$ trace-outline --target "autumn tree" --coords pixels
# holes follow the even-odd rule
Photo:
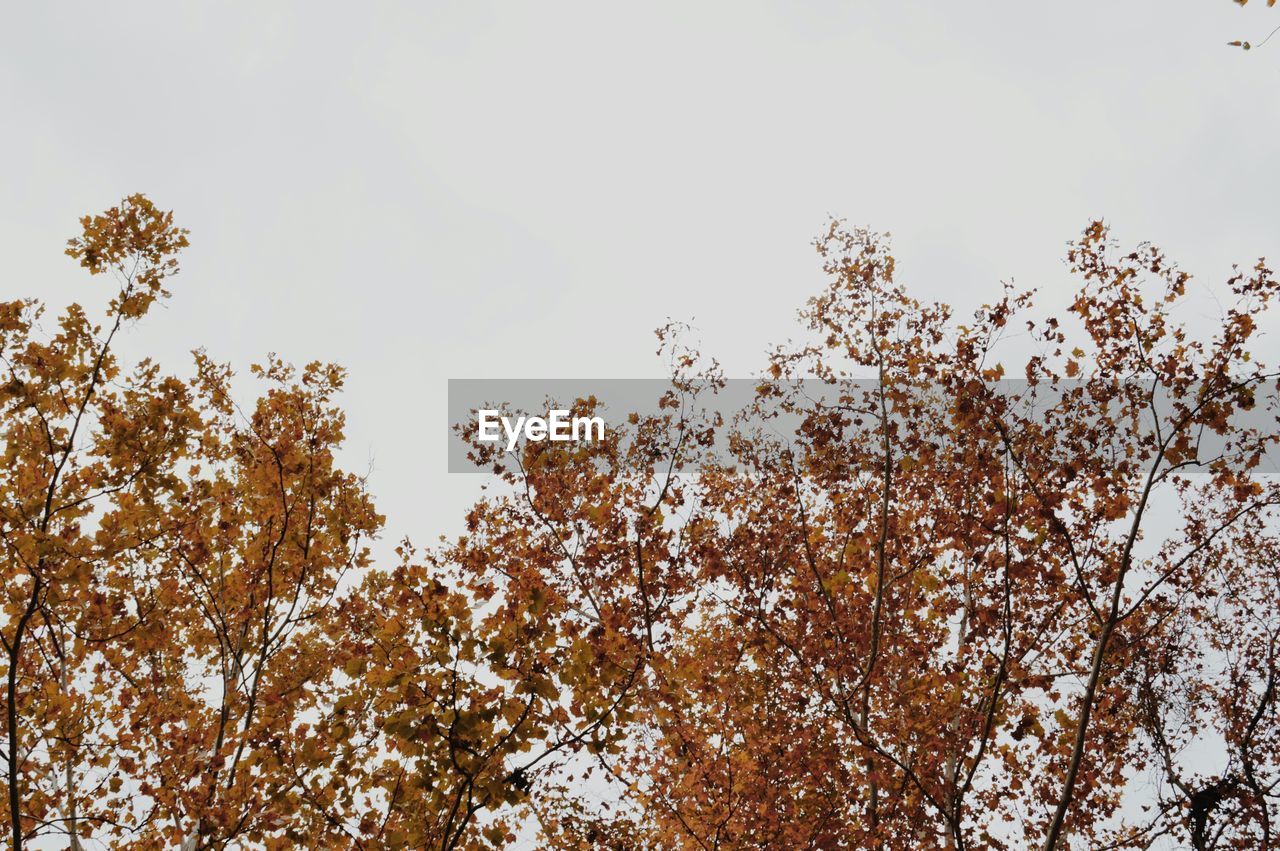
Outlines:
[[[655,662],[675,640],[670,628],[688,591],[678,567],[685,556],[680,526],[665,521],[689,499],[676,475],[709,434],[685,405],[698,392],[677,382],[655,413],[600,441],[575,445],[535,444],[499,475],[497,492],[469,511],[465,536],[422,553],[405,544],[396,570],[371,574],[350,614],[349,688],[343,694],[333,736],[350,743],[341,760],[358,788],[363,811],[328,805],[334,820],[353,824],[352,841],[360,848],[478,849],[507,847],[551,801],[570,800],[595,758],[620,751],[638,723]],[[497,464],[497,449],[476,443],[476,463]],[[595,411],[594,399],[578,400],[577,414]]]
[[[342,439],[342,417],[331,401],[343,378],[337,368],[311,364],[299,374],[276,360],[257,372],[272,386],[247,415],[233,405],[229,371],[197,353],[195,377],[186,381],[165,375],[149,360],[127,368],[116,354],[117,337],[164,297],[188,235],[144,196],[131,196],[114,209],[82,220],[83,234],[70,242],[67,254],[116,286],[100,325],[79,304],[68,307],[51,333],[42,330],[43,305],[27,299],[3,307],[5,498],[2,520],[5,548],[6,820],[15,850],[39,836],[60,832],[74,849],[87,837],[127,847],[220,847],[242,838],[268,842],[299,828],[299,769],[289,754],[336,667],[327,645],[346,570],[364,566],[364,542],[380,525],[359,479],[336,468],[332,454]]]
[[[654,611],[660,643],[647,658],[636,725],[615,747],[595,754],[603,776],[615,778],[626,806],[593,818],[587,807],[552,795],[540,802],[555,847],[583,848],[583,831],[619,845],[678,849],[811,847],[900,849],[1145,848],[1155,836],[1174,835],[1198,848],[1272,848],[1277,814],[1276,604],[1280,588],[1274,568],[1280,487],[1262,465],[1275,454],[1277,374],[1257,359],[1252,340],[1278,284],[1263,263],[1227,280],[1234,301],[1215,330],[1198,336],[1177,315],[1189,279],[1151,245],[1121,252],[1095,222],[1068,253],[1082,285],[1065,318],[1035,313],[1034,294],[1010,292],[960,325],[946,306],[919,303],[897,280],[894,259],[880,236],[835,226],[817,243],[832,284],[804,313],[814,342],[775,351],[758,398],[728,434],[729,450],[669,476],[655,469],[650,489],[675,481],[682,504],[665,525],[682,543],[662,586],[675,604]],[[530,506],[564,502],[548,471],[534,466],[522,476]],[[1000,339],[1016,327],[1036,346],[1015,371],[1001,364]],[[1155,800],[1140,800],[1130,781],[1134,770],[1150,770],[1162,778]],[[1222,768],[1187,755],[1219,742],[1230,756]],[[489,559],[504,559],[505,539],[488,542]],[[592,500],[614,506],[608,486]],[[638,571],[629,588],[645,600]],[[563,576],[567,562],[540,570]]]
[[[117,753],[128,755],[133,794],[148,801],[148,818],[133,827],[128,847],[197,849],[235,847],[342,847],[343,836],[320,821],[309,800],[316,785],[331,782],[335,743],[312,734],[316,724],[333,712],[343,636],[338,629],[357,577],[368,565],[367,543],[381,526],[360,476],[341,470],[334,458],[343,437],[343,416],[332,400],[344,378],[339,368],[315,363],[299,371],[274,358],[253,371],[268,387],[251,410],[241,412],[233,402],[230,371],[198,353],[193,395],[202,417],[198,451],[177,497],[166,506],[169,531],[162,581],[151,589],[165,618],[163,630],[146,641],[113,647],[107,658],[128,684],[117,697],[123,731],[115,743]]]
[[[139,323],[167,290],[188,235],[144,196],[133,196],[102,215],[86,218],[67,252],[92,273],[115,280],[102,325],[73,304],[47,333],[37,301],[7,303],[3,314],[5,486],[6,820],[15,850],[42,836],[130,848],[481,848],[507,845],[528,813],[531,789],[569,781],[557,772],[582,754],[616,747],[639,698],[641,676],[663,638],[654,634],[673,598],[668,582],[680,543],[661,525],[661,509],[679,497],[670,485],[651,493],[657,447],[687,434],[682,423],[660,415],[637,426],[647,437],[633,444],[529,459],[541,473],[537,490],[477,505],[465,539],[418,554],[406,543],[399,563],[371,568],[368,542],[382,527],[362,478],[339,467],[344,419],[336,400],[345,376],[336,366],[314,363],[298,370],[274,356],[251,371],[265,392],[243,405],[232,369],[197,349],[191,377],[169,377],[151,360],[126,368],[116,352],[117,335]]]
[[[118,722],[101,704],[100,695],[111,675],[104,667],[100,649],[117,642],[130,642],[157,625],[146,590],[158,575],[162,539],[168,531],[163,507],[181,486],[174,471],[186,456],[199,422],[187,388],[146,361],[129,368],[118,360],[114,346],[120,331],[146,315],[177,268],[176,253],[187,244],[186,233],[141,195],[102,215],[83,219],[83,234],[67,249],[90,273],[110,280],[114,290],[100,325],[80,305],[70,305],[46,334],[40,331],[46,307],[32,299],[0,305],[0,353],[6,373],[0,396],[6,462],[0,474],[0,534],[4,543],[4,619],[0,634],[5,672],[5,825],[17,850],[30,838],[50,832],[63,832],[74,849],[81,833],[116,822],[121,815],[105,802],[119,783],[119,762],[110,744]]]

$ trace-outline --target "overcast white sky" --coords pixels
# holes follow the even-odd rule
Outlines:
[[[185,371],[187,350],[200,345],[242,368],[272,350],[292,360],[331,359],[348,366],[351,462],[375,458],[373,485],[393,539],[409,532],[422,541],[452,528],[481,477],[445,475],[445,380],[450,377],[661,376],[651,331],[669,316],[693,320],[730,375],[752,375],[765,347],[794,333],[794,312],[822,283],[810,242],[829,214],[893,232],[903,278],[924,297],[948,299],[967,309],[996,296],[1003,278],[1065,298],[1064,245],[1091,217],[1106,216],[1122,240],[1155,239],[1205,282],[1221,280],[1232,261],[1280,255],[1280,40],[1248,54],[1224,46],[1231,38],[1261,39],[1280,19],[1259,0],[1243,10],[1228,0],[1136,0],[1068,3],[988,2],[477,3],[10,4],[0,38],[0,150],[3,168],[0,299],[40,294],[55,304],[102,295],[60,252],[78,217],[144,190],[194,232],[173,300],[131,333],[130,343]]]

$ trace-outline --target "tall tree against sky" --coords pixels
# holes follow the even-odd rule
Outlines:
[[[232,402],[231,372],[197,351],[195,376],[187,382],[165,375],[148,359],[128,370],[115,355],[116,338],[161,299],[188,237],[146,198],[136,194],[100,216],[88,217],[66,252],[119,287],[98,326],[78,304],[66,309],[55,332],[44,336],[37,301],[4,304],[4,435],[8,458],[4,478],[6,798],[5,822],[16,850],[33,838],[59,832],[77,849],[85,837],[136,848],[209,848],[249,840],[287,848],[298,835],[301,790],[313,773],[330,771],[328,752],[299,758],[293,745],[330,694],[339,662],[331,650],[333,618],[349,596],[343,574],[365,567],[365,543],[382,523],[364,492],[363,479],[337,469],[333,453],[342,440],[343,417],[332,401],[343,380],[340,369],[315,363],[298,372],[275,359],[255,371],[270,387],[247,414]]]
[[[648,495],[655,447],[672,439],[670,416],[638,426],[647,436],[624,451],[609,445],[537,460],[543,497],[481,503],[468,520],[472,536],[420,556],[406,542],[401,563],[370,570],[368,543],[382,526],[361,478],[337,465],[345,421],[335,399],[346,376],[335,366],[313,362],[298,370],[274,356],[251,370],[266,391],[242,408],[231,369],[197,349],[190,379],[169,377],[148,359],[129,370],[117,359],[116,340],[163,297],[188,235],[144,196],[134,195],[100,216],[86,217],[67,254],[118,285],[98,326],[78,304],[68,307],[51,334],[41,326],[42,304],[29,300],[3,305],[5,473],[4,538],[5,823],[14,849],[59,835],[74,849],[88,842],[128,848],[451,848],[504,847],[519,829],[533,787],[579,753],[613,747],[638,698],[640,677],[657,645],[652,629],[670,600],[657,594],[679,543],[651,521],[633,528],[624,519],[652,515],[676,496],[670,487]],[[630,554],[645,561],[639,599],[603,566],[626,572]],[[567,546],[582,550],[578,561],[562,562]]]
[[[117,686],[116,673],[103,663],[101,649],[119,643],[134,643],[162,627],[150,592],[166,535],[165,505],[182,487],[173,471],[186,455],[199,422],[187,388],[145,360],[130,370],[119,362],[114,348],[118,335],[168,294],[164,287],[177,268],[176,253],[187,244],[186,233],[142,196],[134,196],[102,215],[82,219],[83,235],[71,241],[67,252],[91,273],[109,280],[114,289],[100,326],[76,303],[65,309],[47,336],[40,333],[45,307],[34,299],[9,302],[0,307],[0,357],[6,374],[0,392],[6,462],[0,476],[0,537],[4,544],[4,623],[0,635],[5,671],[5,823],[15,850],[31,837],[51,831],[65,832],[74,848],[80,831],[114,823],[120,814],[100,802],[118,788],[117,755],[109,745],[117,721],[102,698]]]
[[[1255,357],[1254,335],[1278,285],[1263,262],[1227,280],[1231,301],[1213,332],[1197,337],[1177,318],[1189,278],[1149,244],[1122,252],[1096,221],[1070,249],[1069,263],[1082,282],[1067,318],[1036,315],[1034,294],[1011,292],[961,325],[944,305],[921,305],[896,281],[894,260],[882,237],[836,225],[817,243],[832,284],[805,313],[815,342],[776,350],[758,407],[739,421],[730,461],[700,468],[676,586],[690,592],[651,682],[647,720],[620,758],[601,757],[607,775],[620,780],[638,814],[629,822],[602,816],[591,829],[656,848],[865,848],[892,849],[1145,848],[1165,834],[1204,848],[1272,848],[1280,812],[1276,652],[1280,628],[1280,579],[1274,571],[1280,484],[1260,466],[1276,445],[1276,372]],[[999,340],[1013,330],[1034,340],[1037,350],[1014,371],[999,364]],[[1149,770],[1161,778],[1157,801],[1142,801],[1133,773]],[[779,440],[772,425],[779,410],[801,419],[796,433]],[[803,377],[831,386],[825,399],[788,381]],[[1220,743],[1231,757],[1225,768],[1202,756]]]

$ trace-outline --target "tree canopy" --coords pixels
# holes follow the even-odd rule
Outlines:
[[[1163,836],[1197,849],[1271,849],[1280,843],[1280,479],[1267,471],[1275,456],[1278,373],[1258,356],[1259,326],[1280,285],[1262,260],[1229,276],[1230,301],[1209,329],[1182,319],[1189,277],[1152,245],[1120,248],[1103,222],[1090,223],[1066,254],[1078,287],[1064,316],[1044,312],[1039,294],[1009,290],[961,322],[948,305],[919,302],[899,280],[888,238],[834,221],[815,243],[829,283],[802,311],[803,338],[769,353],[755,403],[727,420],[690,401],[715,395],[726,379],[669,326],[658,333],[673,372],[662,404],[595,443],[524,443],[492,492],[468,511],[464,535],[423,550],[405,540],[387,565],[369,555],[383,525],[364,477],[340,468],[342,369],[269,357],[249,374],[259,396],[242,407],[233,370],[197,348],[188,377],[119,358],[118,336],[140,332],[172,285],[189,234],[143,195],[83,221],[67,253],[107,287],[98,313],[72,303],[54,318],[33,298],[0,305],[3,574],[4,825],[14,850],[47,838],[74,848],[505,848],[524,842],[551,849],[1142,849]],[[1016,331],[1032,352],[1007,365],[1000,340]],[[476,442],[481,464],[502,451]],[[779,435],[779,411],[799,425]]]

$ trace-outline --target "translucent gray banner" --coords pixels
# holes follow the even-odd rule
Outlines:
[[[659,419],[673,435],[686,428],[707,439],[697,450],[702,460],[734,462],[730,436],[746,433],[772,442],[781,451],[812,448],[814,422],[822,422],[825,436],[847,441],[874,439],[885,422],[897,430],[913,420],[916,431],[934,432],[939,441],[965,440],[965,417],[978,426],[1000,422],[1015,429],[1073,443],[1076,452],[1085,441],[1100,453],[1117,451],[1119,442],[1140,439],[1172,445],[1175,434],[1186,434],[1182,447],[1170,456],[1189,474],[1206,471],[1209,460],[1225,457],[1239,464],[1258,454],[1258,472],[1280,473],[1280,389],[1273,378],[1250,382],[1219,380],[1213,385],[1173,389],[1150,382],[1114,382],[1095,379],[1032,383],[1024,380],[880,383],[873,379],[807,379],[791,380],[751,379],[706,380],[634,379],[451,379],[448,383],[448,469],[450,473],[492,473],[516,468],[529,442],[570,445],[593,442],[633,440],[639,423]],[[1039,452],[1055,451],[1041,442]]]

